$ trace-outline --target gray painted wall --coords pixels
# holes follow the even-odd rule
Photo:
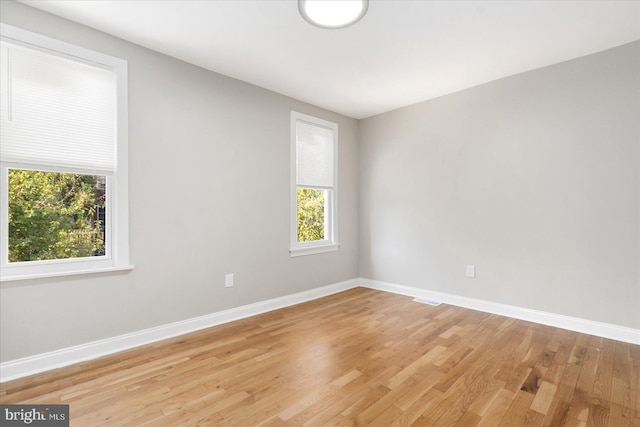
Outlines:
[[[131,273],[5,283],[0,286],[0,361],[6,361],[144,329],[298,292],[357,277],[358,125],[357,121],[188,64],[17,3],[2,1],[0,15],[3,22],[129,60],[129,92],[130,226],[131,258],[136,267]],[[340,251],[295,258],[289,257],[290,114],[291,109],[339,123],[339,181]],[[235,273],[235,288],[224,289],[224,273]]]
[[[508,78],[359,122],[185,63],[17,3],[1,1],[1,21],[129,60],[131,253],[136,269],[129,273],[0,284],[0,362],[93,341],[322,286],[359,276],[638,328],[640,324],[640,117],[638,43]],[[340,251],[298,258],[289,258],[289,113],[291,109],[337,122],[340,127]],[[236,287],[225,290],[222,276],[230,271],[236,274]],[[464,278],[464,267],[468,262],[477,265],[477,279]]]
[[[636,42],[582,58],[514,76],[361,121],[360,172],[360,273],[363,277],[636,328],[640,328],[640,44]],[[477,279],[465,278],[465,264],[476,264]]]

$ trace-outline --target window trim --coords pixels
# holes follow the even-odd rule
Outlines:
[[[291,257],[295,257],[329,252],[338,250],[340,246],[338,238],[338,124],[312,116],[291,110],[290,121],[290,133],[291,137],[290,160],[290,246],[289,251]],[[321,241],[298,242],[297,237],[298,233],[297,212],[297,133],[296,124],[299,120],[332,130],[333,134],[333,186],[328,192],[325,208],[325,226],[329,238]]]
[[[125,60],[5,24],[0,22],[0,36],[2,40],[113,71],[116,79],[116,173],[106,173],[99,171],[81,171],[76,169],[60,167],[51,168],[34,165],[0,162],[0,224],[2,235],[0,243],[0,282],[104,272],[128,270],[134,269],[129,260],[128,195],[128,64]],[[105,256],[8,263],[8,172],[9,168],[46,170],[60,172],[91,173],[107,176],[107,232],[111,240],[107,245],[108,250]]]

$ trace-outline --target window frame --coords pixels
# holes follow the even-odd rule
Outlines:
[[[295,111],[291,111],[290,119],[291,151],[291,159],[290,168],[291,172],[290,195],[290,256],[295,257],[329,252],[338,250],[340,246],[338,239],[338,126],[339,124]],[[325,239],[317,241],[298,242],[298,220],[297,209],[298,197],[297,192],[298,188],[312,188],[297,185],[297,121],[302,121],[312,125],[332,130],[333,136],[333,188],[315,188],[325,190]]]
[[[20,163],[0,162],[0,282],[126,270],[132,270],[129,257],[128,200],[128,64],[125,60],[5,24],[0,22],[0,39],[12,43],[104,69],[113,71],[116,81],[116,171],[112,173],[101,171],[91,171],[70,167],[54,167]],[[92,174],[106,176],[106,202],[105,255],[101,256],[8,263],[8,169],[25,169],[67,173]]]

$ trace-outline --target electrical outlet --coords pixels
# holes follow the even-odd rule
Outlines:
[[[470,278],[475,278],[476,276],[476,272],[475,265],[466,265],[466,276]]]
[[[234,285],[234,274],[230,273],[231,274],[225,274],[225,287],[233,287]]]

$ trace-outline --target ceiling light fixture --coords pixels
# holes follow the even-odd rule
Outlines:
[[[358,21],[366,14],[368,7],[369,0],[298,0],[298,8],[301,15],[306,21],[313,25],[321,28],[332,29],[343,28],[352,25]]]

